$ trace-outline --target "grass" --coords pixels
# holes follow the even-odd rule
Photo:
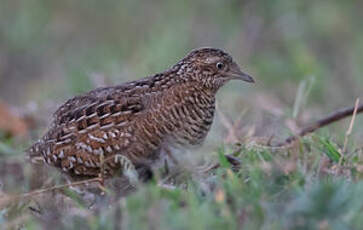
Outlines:
[[[190,0],[182,1],[72,1],[52,2],[41,0],[4,0],[0,8],[0,100],[15,106],[31,120],[30,134],[24,141],[0,133],[0,229],[267,229],[363,229],[362,201],[363,177],[362,115],[357,116],[352,135],[345,133],[349,123],[339,122],[302,139],[298,145],[288,149],[276,149],[266,148],[247,138],[254,137],[267,138],[273,133],[275,140],[282,140],[294,129],[339,107],[349,106],[357,97],[362,96],[363,36],[361,5],[360,1],[293,1],[289,0],[263,1],[214,0],[209,2]],[[230,84],[223,88],[218,96],[219,108],[229,114],[217,114],[212,130],[201,152],[202,157],[195,151],[192,156],[181,159],[183,168],[171,168],[167,175],[163,168],[155,172],[155,177],[148,183],[137,184],[137,190],[122,198],[118,189],[108,188],[108,196],[96,200],[97,208],[90,210],[88,200],[68,188],[30,195],[26,199],[8,200],[14,195],[28,193],[41,187],[50,188],[64,184],[56,171],[48,170],[35,174],[24,160],[23,149],[30,145],[30,140],[40,137],[52,113],[60,103],[72,96],[99,86],[117,84],[161,71],[175,62],[190,50],[201,46],[220,47],[231,53],[238,63],[258,81],[255,87]],[[224,156],[240,148],[236,155],[242,163],[238,169],[230,165]],[[200,166],[212,162],[218,162],[222,167],[201,174]],[[29,114],[26,104],[38,104]],[[224,143],[241,141],[238,147]],[[229,121],[230,118],[238,118],[236,122]]]
[[[171,178],[173,182],[168,182],[166,186],[160,186],[161,176],[157,173],[151,182],[138,185],[137,191],[126,197],[114,200],[110,206],[102,205],[96,210],[90,210],[78,195],[69,190],[54,192],[45,196],[37,196],[11,203],[0,210],[0,224],[14,229],[21,226],[25,229],[37,229],[51,226],[55,229],[112,229],[122,226],[122,229],[361,229],[363,201],[360,196],[363,191],[362,172],[361,168],[363,149],[354,149],[351,144],[343,160],[340,160],[339,145],[327,136],[313,135],[303,139],[299,145],[289,149],[274,150],[243,144],[238,156],[242,162],[240,169],[232,168],[223,156],[229,148],[221,148],[212,159],[218,160],[222,167],[202,174],[200,170],[184,171]],[[61,206],[43,205],[50,200],[60,199]],[[111,189],[106,197],[115,197]],[[31,209],[40,211],[38,218]]]

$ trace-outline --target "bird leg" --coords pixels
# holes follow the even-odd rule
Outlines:
[[[179,164],[178,161],[174,156],[172,152],[169,147],[165,146],[164,145],[163,149],[168,157],[169,157],[174,164],[177,165]]]

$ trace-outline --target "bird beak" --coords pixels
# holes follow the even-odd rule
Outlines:
[[[249,75],[241,71],[237,64],[236,64],[232,66],[233,67],[229,69],[226,74],[228,76],[232,79],[241,80],[251,83],[255,83],[255,80]]]

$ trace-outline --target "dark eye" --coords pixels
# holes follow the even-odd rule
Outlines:
[[[222,70],[224,68],[224,64],[220,62],[219,61],[216,65],[217,69]]]

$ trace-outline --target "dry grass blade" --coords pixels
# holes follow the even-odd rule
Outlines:
[[[94,178],[66,184],[50,187],[48,188],[35,190],[27,193],[16,195],[12,195],[2,194],[0,197],[0,209],[1,209],[12,203],[22,199],[27,199],[44,193],[63,189],[65,188],[78,186],[92,183],[96,182],[98,183],[102,182],[102,178],[96,177],[98,178]]]
[[[226,139],[224,140],[227,142],[234,142],[238,141],[238,139],[236,135],[234,126],[233,125],[225,115],[220,109],[218,105],[218,103],[216,103],[216,110],[219,116],[220,120],[220,121],[222,124],[228,131],[229,132]]]
[[[216,103],[216,110],[219,116],[219,118],[221,123],[225,128],[228,132],[227,136],[226,134],[225,142],[228,143],[232,143],[237,142],[239,141],[238,132],[238,126],[239,128],[242,120],[242,119],[246,112],[246,110],[242,111],[238,118],[233,122],[229,120],[226,116],[220,109],[218,105],[218,103]]]
[[[348,129],[346,133],[345,138],[343,149],[341,154],[343,155],[346,151],[348,140],[350,135],[351,135],[355,121],[356,115],[357,113],[360,100],[358,97],[356,100],[354,109],[351,121]]]
[[[300,82],[297,92],[294,105],[293,112],[293,118],[295,118],[296,119],[300,113],[301,110],[306,103],[308,97],[314,84],[315,80],[315,79],[312,75],[308,80],[304,80]]]

